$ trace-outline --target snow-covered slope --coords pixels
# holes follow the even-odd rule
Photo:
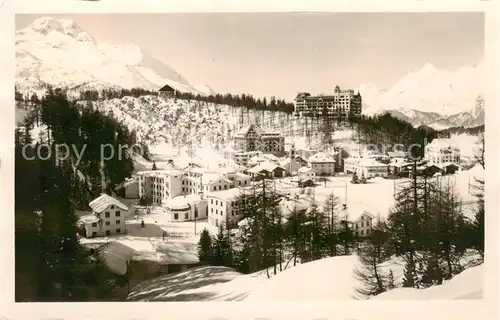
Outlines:
[[[174,70],[136,45],[116,45],[98,42],[95,38],[83,30],[73,20],[44,17],[36,20],[26,28],[16,31],[16,85],[21,91],[38,90],[47,84],[57,87],[72,89],[85,88],[100,89],[104,88],[129,89],[136,87],[152,90],[156,90],[167,84],[181,91],[205,94],[192,87],[187,80]]]
[[[426,289],[400,288],[394,289],[383,293],[373,298],[375,300],[420,300],[443,299],[482,299],[483,296],[484,266],[482,263],[481,265],[467,269],[450,280],[441,285],[434,286]]]
[[[188,149],[192,145],[195,149],[205,147],[202,154],[206,155],[207,148],[221,150],[230,144],[232,136],[237,133],[239,129],[248,124],[258,121],[263,129],[278,130],[286,136],[285,144],[295,143],[296,148],[312,147],[320,143],[321,135],[314,122],[306,125],[307,119],[298,118],[287,114],[267,111],[246,110],[240,108],[196,101],[166,99],[156,96],[143,96],[138,98],[130,97],[94,102],[103,112],[111,112],[116,119],[122,122],[131,130],[135,132],[139,140],[146,143],[152,148],[163,145],[163,149],[171,149],[172,153],[184,152],[180,148]],[[353,133],[350,129],[336,131],[333,138],[349,140]],[[314,132],[309,140],[305,138],[308,129]]]
[[[365,106],[363,113],[367,115],[373,115],[388,111],[392,114],[416,125],[426,124],[438,128],[457,126],[469,127],[484,124],[484,98],[483,100],[484,86],[485,66],[483,62],[475,66],[462,67],[455,71],[439,70],[429,63],[425,64],[420,70],[409,73],[399,80],[389,89],[385,90],[369,84],[360,86],[359,90],[362,95]]]
[[[337,256],[288,267],[276,275],[270,270],[271,278],[267,278],[265,270],[246,275],[240,274],[229,268],[217,267],[200,267],[176,274],[152,279],[134,287],[127,300],[136,301],[226,301],[230,300],[269,301],[299,301],[342,300],[361,299],[356,290],[364,285],[357,277],[354,270],[360,266],[357,256]],[[403,300],[410,299],[481,299],[483,279],[483,265],[471,267],[442,285],[420,290],[416,289],[401,289],[405,264],[399,258],[394,258],[379,265],[379,271],[386,273],[392,270],[397,288],[372,298],[377,299]]]

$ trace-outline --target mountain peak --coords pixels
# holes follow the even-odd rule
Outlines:
[[[420,69],[419,73],[421,73],[430,74],[435,73],[436,69],[434,65],[429,62],[426,62],[423,67]]]
[[[58,19],[51,17],[42,17],[35,20],[24,30],[29,29],[35,32],[40,34],[47,35],[52,32],[58,32],[64,34],[73,38],[79,41],[94,41],[93,37],[92,37],[81,28],[74,20],[70,19]]]

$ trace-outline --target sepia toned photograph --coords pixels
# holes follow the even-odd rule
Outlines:
[[[254,302],[364,300],[480,300],[484,298],[485,224],[485,113],[486,97],[485,12],[395,12],[283,13],[16,14],[15,19],[15,241],[15,302],[84,302],[249,301]]]

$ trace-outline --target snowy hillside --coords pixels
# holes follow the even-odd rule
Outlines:
[[[385,90],[369,84],[360,86],[359,90],[363,97],[363,101],[366,106],[362,112],[367,115],[372,115],[387,111],[415,125],[427,124],[437,128],[442,128],[454,126],[462,126],[469,127],[484,124],[484,101],[478,104],[478,99],[482,100],[485,84],[484,78],[485,72],[485,67],[484,63],[474,66],[462,67],[455,71],[439,70],[429,63],[423,66],[420,70],[408,73],[390,88]]]
[[[138,88],[156,90],[167,84],[181,91],[205,94],[192,87],[187,80],[174,70],[139,47],[134,45],[117,45],[98,42],[94,37],[83,30],[72,20],[61,20],[47,17],[37,19],[29,26],[16,32],[16,84],[21,92],[26,91],[40,90],[46,83],[56,87],[71,89],[90,88],[98,90],[105,88],[125,89]]]
[[[248,124],[257,122],[265,129],[278,130],[284,134],[286,138],[285,144],[289,144],[293,141],[298,149],[319,144],[320,135],[317,129],[318,123],[314,123],[309,119],[297,118],[284,113],[265,111],[247,110],[226,105],[221,105],[190,100],[170,99],[154,96],[143,96],[138,98],[130,97],[94,102],[101,110],[112,113],[115,118],[125,123],[127,127],[136,133],[139,141],[145,142],[154,149],[162,149],[162,154],[169,154],[165,150],[170,148],[170,153],[177,155],[191,148],[193,152],[206,155],[206,150],[221,150],[227,147],[231,141],[231,137],[237,133],[239,129]],[[351,130],[335,131],[334,138],[349,140],[353,134]],[[306,131],[310,131],[311,139],[306,139]],[[199,150],[203,147],[203,151]]]
[[[484,271],[484,267],[482,263],[481,265],[467,269],[442,285],[434,286],[426,289],[398,288],[383,293],[373,298],[375,300],[420,300],[443,299],[482,299],[483,295]]]
[[[348,300],[361,298],[355,290],[363,286],[362,282],[357,279],[354,270],[360,266],[358,256],[337,256],[288,267],[281,272],[268,279],[265,270],[246,275],[240,274],[229,268],[221,267],[200,267],[176,274],[161,277],[147,281],[133,288],[127,300],[132,301],[226,301],[303,301]],[[371,299],[399,300],[412,299],[458,299],[469,298],[478,299],[482,298],[483,274],[483,264],[467,269],[442,285],[420,290],[416,289],[396,288]],[[404,263],[396,257],[379,265],[380,269],[384,272],[393,271],[396,286],[401,286],[403,277]]]

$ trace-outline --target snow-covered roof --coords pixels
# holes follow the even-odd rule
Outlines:
[[[228,183],[232,182],[223,174],[221,173],[205,173],[207,174],[203,174],[203,183],[206,184],[211,184],[215,183],[219,181],[222,181]]]
[[[316,173],[316,170],[313,169],[309,167],[301,167],[300,169],[299,167],[298,173],[307,173],[312,172]]]
[[[117,190],[123,188],[125,188],[134,184],[137,184],[138,182],[138,180],[134,178],[130,178],[132,179],[128,179],[117,185],[118,186],[114,189]]]
[[[237,181],[242,181],[251,179],[252,178],[248,175],[240,172],[233,172],[225,174],[227,178],[236,180]]]
[[[258,173],[262,171],[272,172],[277,169],[285,170],[278,165],[278,164],[270,162],[263,162],[252,168],[248,170],[248,172],[253,173]]]
[[[161,170],[155,170],[141,171],[136,174],[139,176],[157,177],[174,176],[183,175],[184,173],[183,171],[174,169],[163,169]]]
[[[99,221],[99,220],[95,215],[91,214],[87,215],[85,215],[80,217],[79,221],[85,223],[94,223]]]
[[[89,203],[89,205],[92,209],[94,212],[99,213],[103,212],[104,210],[113,205],[123,210],[128,210],[128,207],[116,199],[106,194],[101,194],[100,196]]]
[[[375,215],[374,215],[367,211],[364,211],[360,214],[359,215],[356,220],[353,221],[360,221],[363,216],[367,216],[371,218],[371,219],[375,219],[376,218]]]
[[[161,92],[173,92],[176,90],[171,87],[172,86],[166,85],[164,85],[163,87],[158,90]]]
[[[387,167],[388,165],[377,161],[373,159],[369,158],[365,158],[360,160],[359,165],[365,167]]]
[[[240,130],[236,135],[237,136],[242,137],[246,136],[248,132],[252,129],[259,135],[262,135],[264,132],[261,128],[257,126],[252,124],[253,125],[249,125],[242,128]]]
[[[187,197],[182,196],[178,196],[171,199],[169,199],[163,204],[167,207],[172,210],[188,210],[190,207],[189,201],[188,201]]]
[[[319,152],[309,157],[308,162],[321,163],[331,163],[336,162],[333,156],[327,153],[323,152]]]
[[[405,158],[407,155],[407,153],[403,151],[391,151],[387,152],[387,155],[392,158]]]
[[[231,200],[235,199],[242,194],[242,190],[238,188],[233,188],[229,189],[220,191],[216,191],[208,193],[207,196],[209,198],[216,198],[224,200]]]

